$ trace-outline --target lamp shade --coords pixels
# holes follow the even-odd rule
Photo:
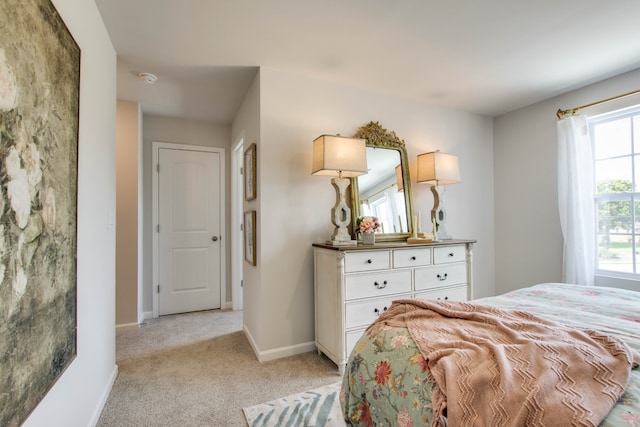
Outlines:
[[[425,183],[436,186],[453,184],[461,182],[459,167],[458,157],[451,154],[441,153],[439,150],[434,152],[425,153],[418,156],[417,173],[417,182],[421,183]]]
[[[403,192],[404,190],[404,184],[402,170],[400,163],[399,165],[395,167],[395,171],[396,177],[397,187],[399,192]]]
[[[327,135],[323,135],[313,140],[313,154],[312,175],[316,175],[339,176],[347,178],[356,177],[367,173],[366,148],[366,141],[363,139],[350,138],[338,136]]]

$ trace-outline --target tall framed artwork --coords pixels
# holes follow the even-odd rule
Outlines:
[[[256,163],[257,158],[256,149],[256,144],[252,142],[244,153],[244,164],[243,168],[244,174],[244,188],[245,200],[249,201],[257,198]]]
[[[244,212],[244,221],[243,225],[244,237],[244,245],[245,261],[254,266],[256,265],[256,211],[254,210]]]
[[[77,175],[80,65],[80,49],[50,0],[1,0],[0,8],[0,161],[0,425],[21,425],[77,355],[76,249],[77,245]]]

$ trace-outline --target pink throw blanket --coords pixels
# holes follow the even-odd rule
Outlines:
[[[629,378],[630,369],[640,364],[640,354],[615,337],[591,330],[579,330],[545,320],[523,311],[498,309],[480,304],[415,300],[399,300],[370,327],[372,334],[386,327],[406,326],[429,365],[434,417],[432,426],[464,427],[469,426],[598,426],[623,393]]]

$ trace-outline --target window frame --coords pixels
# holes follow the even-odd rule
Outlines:
[[[640,229],[635,226],[636,218],[640,218],[640,211],[636,211],[635,206],[640,203],[640,176],[636,181],[636,158],[640,159],[640,129],[635,129],[633,117],[640,117],[640,104],[619,110],[612,111],[588,118],[589,131],[593,152],[594,172],[598,161],[626,157],[631,157],[631,177],[632,191],[621,193],[608,193],[598,194],[596,176],[595,172],[593,185],[594,191],[594,201],[593,205],[595,222],[594,226],[596,251],[595,256],[595,268],[596,284],[607,284],[609,277],[613,280],[622,279],[640,281],[640,242]],[[631,207],[630,212],[631,229],[629,233],[607,233],[608,235],[629,236],[632,244],[631,250],[632,254],[632,268],[633,272],[604,269],[600,268],[599,245],[600,238],[603,234],[599,230],[600,219],[598,213],[598,203],[611,201],[628,201]],[[623,155],[619,154],[605,158],[596,159],[596,140],[594,128],[598,125],[627,118],[631,119],[631,151]]]

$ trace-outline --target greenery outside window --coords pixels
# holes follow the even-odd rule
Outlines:
[[[596,242],[597,246],[596,273],[640,279],[640,105],[632,108],[595,117],[590,119],[590,132],[594,151],[595,181]]]

